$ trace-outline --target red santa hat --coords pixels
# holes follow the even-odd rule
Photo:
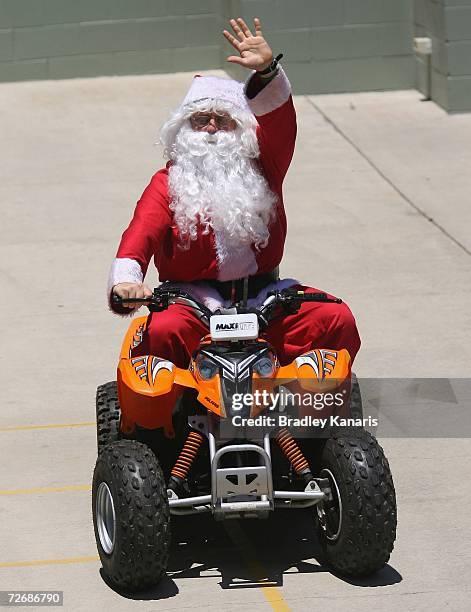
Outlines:
[[[244,83],[235,80],[213,76],[206,76],[196,75],[193,79],[192,83],[180,107],[181,110],[197,105],[201,102],[212,100],[218,101],[220,106],[224,102],[228,103],[228,110],[232,109],[246,112],[252,114],[245,95],[244,88]]]

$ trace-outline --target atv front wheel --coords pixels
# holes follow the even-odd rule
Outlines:
[[[326,442],[322,452],[319,476],[328,480],[332,499],[317,505],[317,518],[319,539],[328,563],[341,574],[354,577],[369,575],[382,568],[389,559],[396,536],[396,502],[394,486],[388,462],[380,445],[370,433],[360,428],[338,428],[332,432],[331,436]]]
[[[156,585],[165,574],[169,556],[170,538],[170,514],[165,481],[159,464],[155,456],[147,446],[138,442],[129,440],[121,440],[108,445],[98,456],[93,478],[92,495],[92,504],[95,535],[98,550],[104,571],[114,585],[127,590],[134,591]]]
[[[363,413],[362,400],[360,388],[358,380],[356,375],[352,372],[351,379],[351,387],[349,403],[349,412],[348,417],[352,418],[361,419],[363,418]]]
[[[116,381],[112,381],[98,386],[96,394],[96,410],[98,455],[106,445],[119,439],[119,433],[120,417],[121,413],[118,398],[117,385]]]

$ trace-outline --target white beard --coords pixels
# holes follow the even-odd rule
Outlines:
[[[173,163],[169,169],[169,192],[171,200],[170,208],[174,213],[175,222],[179,230],[181,247],[189,249],[190,241],[197,239],[198,226],[207,234],[212,229],[222,240],[223,248],[218,250],[218,259],[220,264],[230,257],[234,257],[243,246],[254,245],[256,249],[264,248],[268,244],[269,234],[268,226],[275,214],[275,205],[277,198],[260,172],[254,160],[260,155],[254,127],[238,127],[233,131],[219,131],[212,135],[205,132],[195,131],[185,123],[176,136],[171,155]]]

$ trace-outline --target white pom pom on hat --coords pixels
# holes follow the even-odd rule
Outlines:
[[[244,90],[244,83],[232,79],[228,79],[214,76],[207,76],[195,75],[189,90],[186,95],[182,103],[181,108],[183,108],[204,100],[213,99],[228,102],[231,106],[252,114],[252,112],[247,102]]]

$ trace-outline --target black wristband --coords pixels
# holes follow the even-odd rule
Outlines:
[[[272,62],[267,68],[262,71],[258,71],[258,74],[264,76],[262,75],[266,75],[270,74],[276,70],[279,62],[283,56],[282,52],[281,54],[277,55]]]

